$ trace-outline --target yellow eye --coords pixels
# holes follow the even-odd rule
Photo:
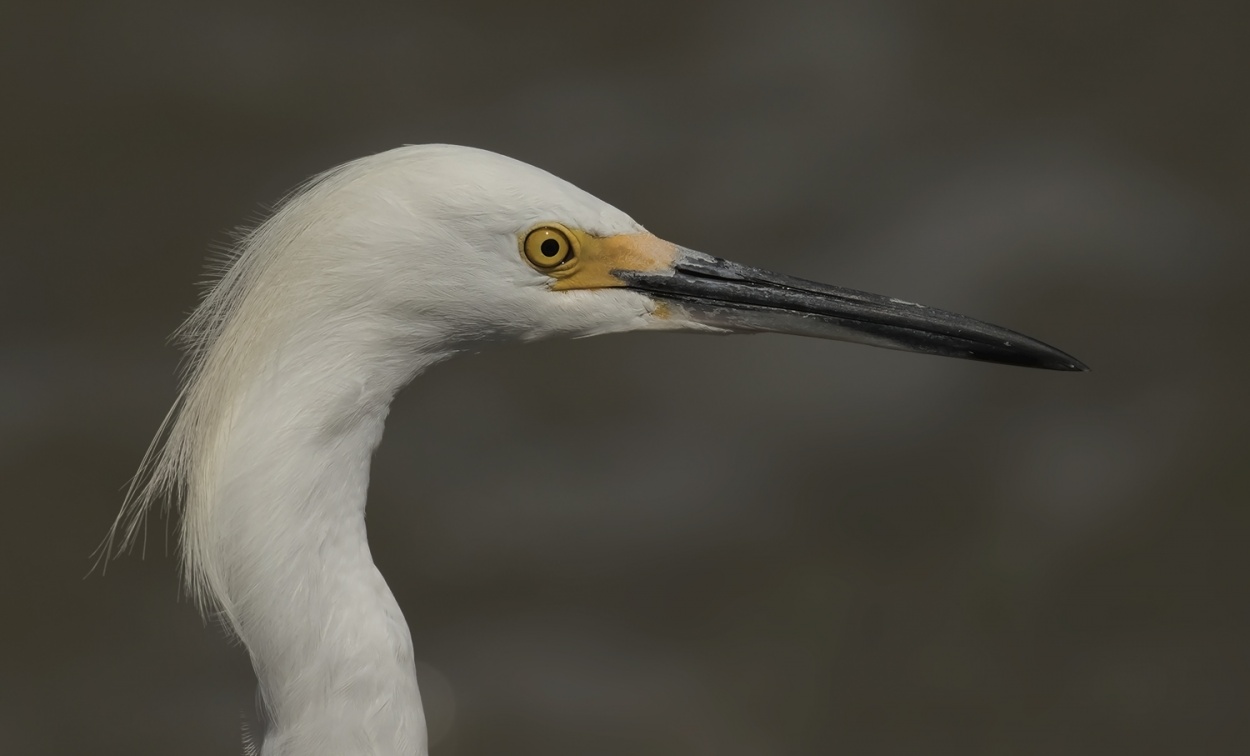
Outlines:
[[[551,269],[571,259],[574,253],[574,244],[571,235],[565,230],[556,226],[546,225],[534,229],[526,237],[522,245],[525,257],[534,266],[541,269]]]

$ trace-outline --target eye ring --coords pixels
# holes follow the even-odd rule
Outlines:
[[[522,244],[522,252],[530,264],[541,270],[551,270],[575,258],[575,244],[573,236],[567,230],[557,225],[545,224],[531,230],[526,236]]]

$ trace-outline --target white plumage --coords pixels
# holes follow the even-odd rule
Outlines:
[[[936,310],[748,269],[659,241],[622,212],[544,171],[492,153],[461,147],[429,145],[401,148],[346,164],[313,180],[247,237],[181,332],[191,354],[186,380],[110,536],[110,549],[132,541],[149,507],[167,495],[181,506],[181,549],[187,581],[206,611],[218,613],[249,650],[269,720],[261,751],[266,756],[425,754],[426,736],[408,626],[369,553],[364,517],[369,464],[394,394],[429,365],[489,342],[653,329],[790,331],[928,352],[1061,369],[1081,369],[1078,361],[1026,337]],[[567,242],[569,256],[552,265],[526,251],[536,228]]]

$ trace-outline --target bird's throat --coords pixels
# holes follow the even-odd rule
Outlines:
[[[262,756],[350,755],[360,753],[425,754],[426,736],[409,629],[391,592],[372,560],[365,530],[365,506],[371,454],[379,443],[391,395],[412,375],[371,375],[363,365],[361,374],[344,380],[340,371],[333,382],[319,380],[317,371],[259,377],[240,394],[215,452],[216,466],[202,471],[211,478],[212,500],[187,515],[185,539],[214,599],[222,606],[253,661],[268,721]]]

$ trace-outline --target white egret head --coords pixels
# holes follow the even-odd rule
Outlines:
[[[307,264],[300,266],[305,285],[318,286],[318,296],[307,301],[323,311],[333,305],[406,331],[415,326],[420,333],[447,345],[466,346],[477,342],[568,335],[577,336],[650,327],[656,307],[646,296],[614,288],[593,287],[592,282],[607,283],[600,250],[606,240],[617,240],[609,250],[658,267],[672,248],[655,240],[625,214],[576,187],[535,167],[483,150],[440,145],[400,148],[350,163],[325,175],[274,217],[280,221],[285,214],[308,219],[290,244],[289,253]]]
[[[487,151],[444,145],[426,145],[397,149],[350,163],[325,175],[281,209],[266,229],[283,237],[262,247],[270,253],[265,284],[270,311],[306,322],[353,321],[357,332],[367,324],[397,347],[407,340],[417,350],[435,342],[455,350],[486,341],[586,335],[641,329],[687,329],[707,331],[774,331],[862,342],[912,351],[1063,370],[1083,369],[1077,360],[1028,337],[949,313],[885,297],[804,281],[734,264],[662,241],[621,211],[543,170]]]

